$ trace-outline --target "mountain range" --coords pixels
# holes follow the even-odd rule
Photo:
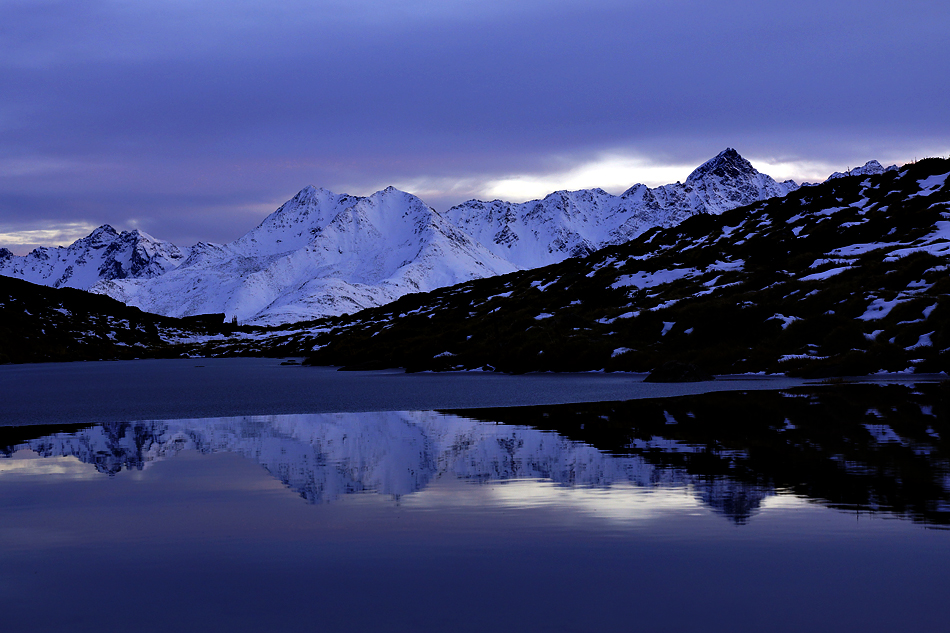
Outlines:
[[[426,292],[466,281],[544,266],[628,241],[655,227],[671,227],[696,214],[715,214],[799,189],[793,181],[779,183],[762,174],[730,147],[699,167],[684,181],[652,189],[638,183],[617,197],[599,189],[554,192],[543,199],[523,203],[470,201],[439,213],[414,196],[391,187],[363,198],[306,187],[247,234],[227,245],[200,243],[184,249],[137,231],[118,233],[106,224],[68,247],[39,248],[22,257],[0,249],[0,274],[48,286],[87,289],[159,315],[176,317],[220,313],[243,324],[278,325],[349,313],[386,304],[409,293]],[[861,169],[880,169],[876,162]]]

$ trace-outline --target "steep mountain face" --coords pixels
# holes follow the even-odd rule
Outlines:
[[[202,245],[195,248],[192,256],[177,269],[161,277],[147,280],[116,280],[99,283],[91,289],[147,311],[170,316],[222,313],[246,323],[275,324],[300,321],[382,305],[408,293],[427,291],[473,279],[511,272],[515,267],[492,254],[416,197],[391,187],[365,198],[341,195],[308,186],[242,238],[224,246]]]
[[[599,189],[554,192],[543,199],[523,203],[470,201],[449,209],[446,214],[457,224],[494,253],[524,270],[557,262],[569,257],[585,256],[604,246],[623,243],[653,228],[672,226],[694,215],[705,213],[716,214],[761,200],[785,195],[799,187],[792,181],[778,183],[768,176],[760,173],[733,149],[729,148],[693,171],[684,183],[676,183],[652,189],[642,184],[635,185],[618,197]]]
[[[187,258],[189,251],[155,238],[138,230],[118,232],[110,225],[103,225],[87,236],[66,247],[40,247],[24,256],[16,256],[6,249],[0,250],[0,275],[11,277],[49,286],[87,289],[101,280],[108,280],[132,278],[154,278],[174,269]]]
[[[714,373],[769,372],[808,375],[852,375],[880,371],[950,371],[950,278],[950,160],[933,158],[875,175],[839,178],[724,213],[697,215],[670,229],[655,230],[622,245],[605,248],[585,258],[445,289],[426,296],[406,297],[389,306],[355,315],[300,343],[315,346],[311,362],[318,364],[441,370],[483,368],[507,371],[651,370],[668,361],[693,362]]]

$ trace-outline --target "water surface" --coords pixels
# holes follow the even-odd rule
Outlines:
[[[392,631],[744,631],[941,630],[949,616],[947,571],[950,560],[950,478],[945,389],[932,383],[915,387],[863,385],[801,390],[720,393],[636,401],[448,411],[391,411],[154,420],[7,429],[0,439],[6,458],[0,458],[0,603],[5,609],[4,631],[104,630],[132,626],[137,630]]]
[[[149,360],[0,365],[0,394],[4,402],[0,415],[0,425],[55,424],[66,422],[102,422],[220,416],[431,409],[587,402],[690,394],[713,390],[770,389],[802,384],[801,380],[778,377],[726,377],[715,382],[676,384],[643,383],[644,374],[563,373],[530,374],[515,376],[487,372],[405,373],[401,371],[339,372],[335,368],[284,366],[278,359],[254,358],[220,358],[216,359]]]

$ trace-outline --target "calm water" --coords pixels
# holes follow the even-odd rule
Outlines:
[[[950,530],[950,427],[947,389],[939,384],[914,386],[853,385],[773,391],[733,391],[637,401],[440,411],[364,412],[228,417],[5,428],[0,441],[0,593],[5,631],[83,630],[384,631],[941,631],[950,617]]]
[[[402,410],[589,402],[700,393],[711,390],[768,389],[803,384],[801,380],[771,377],[734,377],[710,383],[665,384],[642,383],[643,375],[590,373],[572,374],[533,374],[512,376],[483,372],[462,372],[406,374],[400,371],[374,372],[338,372],[334,368],[282,366],[277,359],[235,358],[0,365],[0,395],[3,399],[0,426],[14,424],[58,424],[64,422],[100,422],[247,415]]]

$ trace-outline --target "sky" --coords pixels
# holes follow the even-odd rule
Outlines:
[[[885,165],[950,153],[950,4],[945,0],[859,1],[574,0],[201,0],[0,0],[0,244],[21,255],[37,245],[67,244],[106,222],[121,230],[137,228],[180,245],[235,240],[307,184],[362,196],[391,185],[415,194],[439,211],[471,198],[523,201],[560,189],[599,187],[616,194],[639,181],[653,186],[685,179],[693,168],[730,146],[775,179],[817,180],[875,158]]]

